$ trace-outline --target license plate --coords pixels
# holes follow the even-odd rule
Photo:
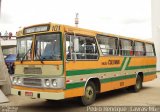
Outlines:
[[[33,96],[33,92],[25,92],[25,96]]]

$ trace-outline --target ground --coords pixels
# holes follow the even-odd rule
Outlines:
[[[92,105],[90,106],[160,106],[160,73],[158,73],[158,78],[152,81],[144,83],[143,85],[143,89],[137,93],[128,92],[127,90],[123,89],[113,91],[104,93],[98,95],[95,103]],[[84,112],[90,109],[90,107],[84,107],[80,105],[77,99],[70,99],[58,101],[49,101],[41,99],[31,99],[27,97],[23,97],[10,95],[8,97],[10,101],[11,102],[7,103],[0,104],[3,108],[6,108],[7,105],[14,106],[20,106],[14,108],[18,108],[18,112],[59,112],[57,111],[64,112]]]

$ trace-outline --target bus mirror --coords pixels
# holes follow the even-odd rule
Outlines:
[[[79,52],[79,39],[78,38],[74,38],[74,52]]]

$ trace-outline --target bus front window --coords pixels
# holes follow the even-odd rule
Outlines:
[[[35,60],[47,61],[48,60],[61,60],[61,56],[60,45],[60,34],[40,34],[42,35],[37,35],[36,37],[35,56]]]
[[[31,55],[32,49],[31,51],[32,47],[31,49],[32,45],[32,38],[30,35],[29,37],[25,37],[19,38],[17,40],[17,60],[31,60]]]

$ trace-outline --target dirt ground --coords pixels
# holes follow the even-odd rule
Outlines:
[[[158,77],[157,79],[143,84],[143,89],[137,93],[133,93],[126,91],[128,90],[122,89],[104,93],[98,95],[96,101],[91,107],[93,106],[160,106],[160,73],[158,73]],[[49,101],[41,99],[31,99],[27,97],[14,96],[12,95],[10,96],[8,96],[8,97],[10,101],[11,102],[7,103],[0,104],[0,109],[5,108],[13,109],[12,108],[19,110],[17,111],[20,112],[59,112],[57,111],[64,112],[81,112],[90,111],[88,110],[90,107],[84,107],[80,105],[78,100],[76,99],[70,99],[58,101]],[[15,107],[10,108],[7,106],[13,106]],[[94,111],[96,110],[91,110]]]

